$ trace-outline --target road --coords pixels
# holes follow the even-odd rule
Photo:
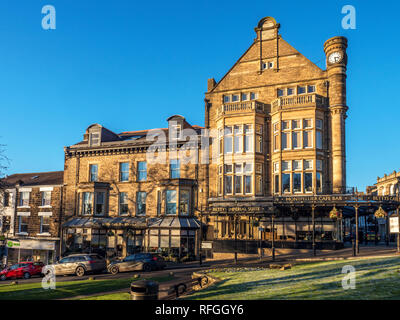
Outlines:
[[[74,276],[76,275],[60,276],[56,276],[56,282],[77,281],[86,280],[90,277],[95,277],[96,280],[108,279],[112,279],[131,278],[135,275],[139,274],[143,277],[156,277],[167,276],[170,272],[174,272],[177,277],[186,277],[190,276],[193,272],[208,268],[207,265],[203,265],[202,267],[194,265],[195,266],[181,267],[183,266],[178,267],[174,266],[168,267],[164,270],[147,272],[141,271],[137,271],[120,273],[113,275],[109,273],[95,274],[88,274],[82,277]],[[0,285],[10,284],[14,281],[18,281],[19,284],[32,283],[36,283],[41,282],[43,278],[38,276],[34,276],[29,279],[11,279],[0,282]]]

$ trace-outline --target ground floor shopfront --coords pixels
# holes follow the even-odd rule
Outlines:
[[[101,254],[109,259],[120,258],[138,252],[155,252],[177,257],[190,256],[196,256],[198,245],[198,231],[200,227],[199,221],[193,217],[170,217],[166,216],[156,218],[134,217],[100,218],[89,217],[89,218],[76,217],[66,222],[63,227],[63,255],[74,252],[95,252]]]
[[[343,248],[344,242],[354,240],[357,246],[364,231],[362,221],[369,221],[369,225],[376,224],[378,232],[382,229],[382,220],[386,220],[391,212],[398,210],[400,203],[398,197],[376,197],[370,196],[358,197],[354,195],[329,195],[323,196],[274,197],[259,199],[210,199],[208,208],[202,212],[202,221],[207,221],[206,249],[203,245],[204,252],[208,257],[214,253],[232,253],[255,254],[261,252],[261,248],[318,249],[338,249]],[[386,219],[374,217],[376,211],[387,212]],[[367,231],[366,236],[371,235]]]
[[[15,238],[11,239],[7,239],[6,244],[6,250],[5,259],[4,263],[8,265],[18,263],[22,261],[39,261],[45,264],[50,264],[55,262],[59,254],[59,239],[22,239]]]

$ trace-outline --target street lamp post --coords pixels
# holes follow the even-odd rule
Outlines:
[[[199,238],[200,236],[199,243],[199,265],[202,265],[202,245],[203,231],[202,214],[202,208],[201,206],[200,215],[200,227]]]
[[[274,242],[275,234],[274,215],[273,213],[271,217],[272,233],[271,249],[272,257],[272,261],[275,261],[275,247]]]
[[[313,225],[312,234],[312,245],[313,255],[316,256],[316,250],[315,233],[315,205],[313,204],[311,208],[312,210],[312,227]]]
[[[356,242],[355,244],[356,248],[356,252],[358,255],[359,251],[359,223],[358,215],[359,205],[357,204],[354,206],[355,210],[355,217],[356,229],[355,234],[356,232]]]
[[[236,266],[237,262],[237,216],[235,213],[234,218],[234,234],[235,232],[234,237],[234,262]]]

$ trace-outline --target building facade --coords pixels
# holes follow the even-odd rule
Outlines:
[[[87,129],[81,142],[65,148],[64,186],[65,190],[63,236],[65,246],[63,252],[97,251],[111,258],[124,256],[139,251],[154,251],[179,256],[193,256],[198,252],[200,223],[195,217],[196,209],[207,204],[203,185],[205,181],[205,165],[200,163],[201,151],[199,147],[201,127],[191,125],[181,116],[176,115],[168,118],[168,128],[128,132],[117,134],[97,124],[91,126]]]
[[[21,261],[41,261],[45,263],[52,263],[60,253],[60,228],[62,201],[63,171],[49,172],[18,174],[14,174],[7,177],[2,180],[4,188],[1,192],[1,205],[0,212],[3,217],[2,234],[4,240],[3,249],[3,264],[9,264]]]
[[[255,30],[257,38],[218,83],[213,79],[208,79],[208,90],[205,96],[206,128],[218,130],[218,162],[209,165],[209,213],[215,215],[211,218],[214,238],[216,247],[228,247],[237,227],[241,240],[252,240],[253,245],[260,239],[267,240],[273,237],[284,242],[309,242],[311,234],[311,207],[282,206],[278,199],[289,198],[299,198],[316,195],[346,194],[346,170],[345,123],[348,107],[346,102],[347,38],[335,37],[327,40],[320,50],[325,52],[326,70],[321,69],[286,42],[279,33],[280,25],[271,16],[260,20]],[[321,212],[317,220],[317,235],[320,241],[341,241],[340,225]],[[242,207],[243,215],[228,215],[237,206]],[[271,227],[270,215],[276,215],[275,226]]]

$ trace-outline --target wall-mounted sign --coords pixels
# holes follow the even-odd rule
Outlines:
[[[270,208],[271,207],[253,206],[235,206],[233,207],[214,207],[210,208],[209,212],[212,213],[222,213],[231,214],[240,213],[238,214],[245,213],[264,213],[269,212]]]
[[[20,248],[20,242],[15,240],[8,240],[6,244],[8,248]]]
[[[212,242],[203,242],[205,241],[201,242],[201,248],[204,249],[212,249]]]
[[[391,216],[389,219],[390,234],[391,233],[400,233],[400,227],[399,220],[399,216]]]

